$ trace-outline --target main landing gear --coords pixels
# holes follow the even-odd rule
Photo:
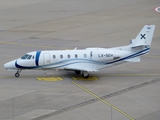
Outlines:
[[[79,70],[75,70],[76,75],[77,74],[80,74],[82,72]]]
[[[16,71],[18,72],[15,73],[15,77],[19,77],[20,76],[20,72],[23,70],[20,69]]]
[[[84,78],[88,78],[89,76],[88,72],[84,71],[83,70],[82,75]]]
[[[74,72],[77,74],[81,74],[83,78],[88,78],[89,76],[88,72],[86,71],[75,70]]]

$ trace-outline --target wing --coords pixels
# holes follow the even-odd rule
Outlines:
[[[67,67],[63,69],[70,71],[74,71],[78,70],[81,71],[94,72],[99,71],[95,69],[92,69],[84,67]]]

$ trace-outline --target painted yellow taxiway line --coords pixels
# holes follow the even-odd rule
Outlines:
[[[74,80],[78,80],[89,81],[98,80],[98,78],[96,77],[91,77],[87,78],[81,77],[70,77]]]
[[[55,47],[51,46],[45,46],[39,45],[27,44],[23,44],[11,42],[0,42],[0,44],[14,45],[21,46],[33,47],[44,48],[48,49],[47,48],[49,49],[53,49],[54,48],[55,50]],[[58,48],[63,50],[64,49],[68,49],[66,48]]]
[[[81,85],[76,83],[77,82],[72,81],[72,83],[80,88],[93,96],[107,105],[111,107],[117,111],[125,116],[131,120],[135,120],[135,119],[126,113],[121,110],[110,103],[103,99],[98,96],[92,92],[82,86]]]
[[[60,77],[36,77],[37,80],[42,81],[47,81],[54,82],[64,80]]]
[[[0,76],[0,78],[13,78],[10,76]]]
[[[14,45],[18,45],[18,43],[8,42],[0,42],[0,44],[9,44]]]
[[[151,74],[153,73],[149,74],[107,74],[107,76],[160,76],[160,74],[156,73],[158,74],[153,74],[155,73]]]
[[[22,44],[11,42],[0,42],[0,44],[14,45],[25,46],[34,47],[47,48],[53,48],[55,47],[49,46],[43,46],[30,44]]]
[[[156,58],[160,58],[160,56],[156,55],[147,55],[146,57]]]

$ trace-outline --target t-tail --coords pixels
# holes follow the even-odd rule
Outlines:
[[[150,49],[150,47],[152,40],[155,28],[155,25],[145,25],[135,39],[131,40],[131,42],[130,46],[133,52],[133,54],[131,58],[132,59],[128,59],[125,61],[134,62],[140,62],[140,56],[148,53]]]
[[[141,47],[150,47],[152,40],[155,28],[155,25],[145,25],[137,36],[136,38],[131,41],[131,46],[132,48]]]

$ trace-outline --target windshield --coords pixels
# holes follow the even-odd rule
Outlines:
[[[30,55],[26,54],[25,55],[21,57],[21,59],[25,59]]]
[[[29,55],[27,58],[27,59],[31,59],[32,55]]]
[[[25,55],[20,58],[23,59],[29,59],[27,60],[31,59],[34,59],[34,55],[25,54]]]

